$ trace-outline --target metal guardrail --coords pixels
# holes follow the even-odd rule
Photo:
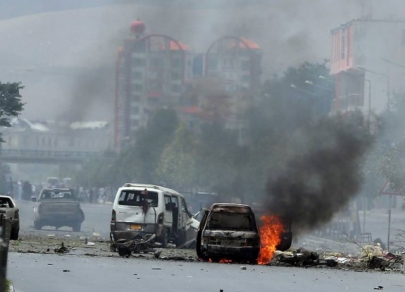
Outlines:
[[[59,151],[37,150],[20,150],[6,149],[2,149],[0,152],[0,158],[4,159],[13,160],[47,160],[70,161],[80,161],[96,157],[99,157],[103,154],[99,152],[81,151]]]

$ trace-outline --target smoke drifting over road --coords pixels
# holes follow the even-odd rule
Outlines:
[[[292,219],[295,232],[299,232],[313,229],[331,220],[334,214],[346,207],[348,203],[357,194],[361,187],[362,179],[360,164],[363,156],[372,144],[372,140],[360,126],[354,120],[343,121],[338,117],[322,119],[300,130],[293,139],[291,155],[286,158],[285,168],[271,175],[267,183],[267,205],[270,212]]]

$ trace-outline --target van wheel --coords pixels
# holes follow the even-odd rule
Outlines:
[[[162,235],[160,236],[160,240],[159,240],[162,245],[163,248],[166,248],[169,240],[169,230],[165,228],[162,231]]]

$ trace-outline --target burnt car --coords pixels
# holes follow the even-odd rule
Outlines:
[[[11,228],[10,239],[13,240],[18,240],[19,234],[20,225],[19,218],[19,209],[16,205],[12,198],[8,196],[4,196],[0,195],[0,215],[3,216],[7,216],[11,221]],[[2,221],[1,220],[0,223],[0,227],[2,223]]]
[[[80,206],[79,198],[75,194],[73,189],[67,189],[47,188],[42,190],[37,198],[33,198],[30,200],[37,203],[34,209],[34,228],[38,230],[42,229],[43,226],[52,226],[57,229],[61,227],[72,227],[73,231],[78,232],[81,230],[81,225],[85,218],[84,213]]]
[[[216,262],[223,259],[242,262],[256,263],[260,250],[260,235],[256,223],[255,216],[252,210],[248,205],[226,203],[217,203],[212,205],[210,209],[205,211],[202,219],[200,223],[196,241],[196,249],[198,257],[203,260],[209,260]]]

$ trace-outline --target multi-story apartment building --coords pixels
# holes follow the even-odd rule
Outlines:
[[[334,111],[345,111],[359,109],[366,113],[373,112],[379,112],[392,108],[392,94],[405,89],[405,21],[393,19],[378,20],[370,18],[366,19],[355,19],[331,31],[332,35],[332,46],[330,74],[335,78],[336,86]]]
[[[157,108],[175,106],[179,104],[184,86],[193,76],[193,54],[189,46],[165,35],[144,35],[145,25],[140,21],[136,21],[131,24],[132,38],[124,40],[123,46],[119,48],[116,66],[115,138],[115,145],[118,150],[123,141],[130,139],[131,134],[147,123],[149,113]]]

